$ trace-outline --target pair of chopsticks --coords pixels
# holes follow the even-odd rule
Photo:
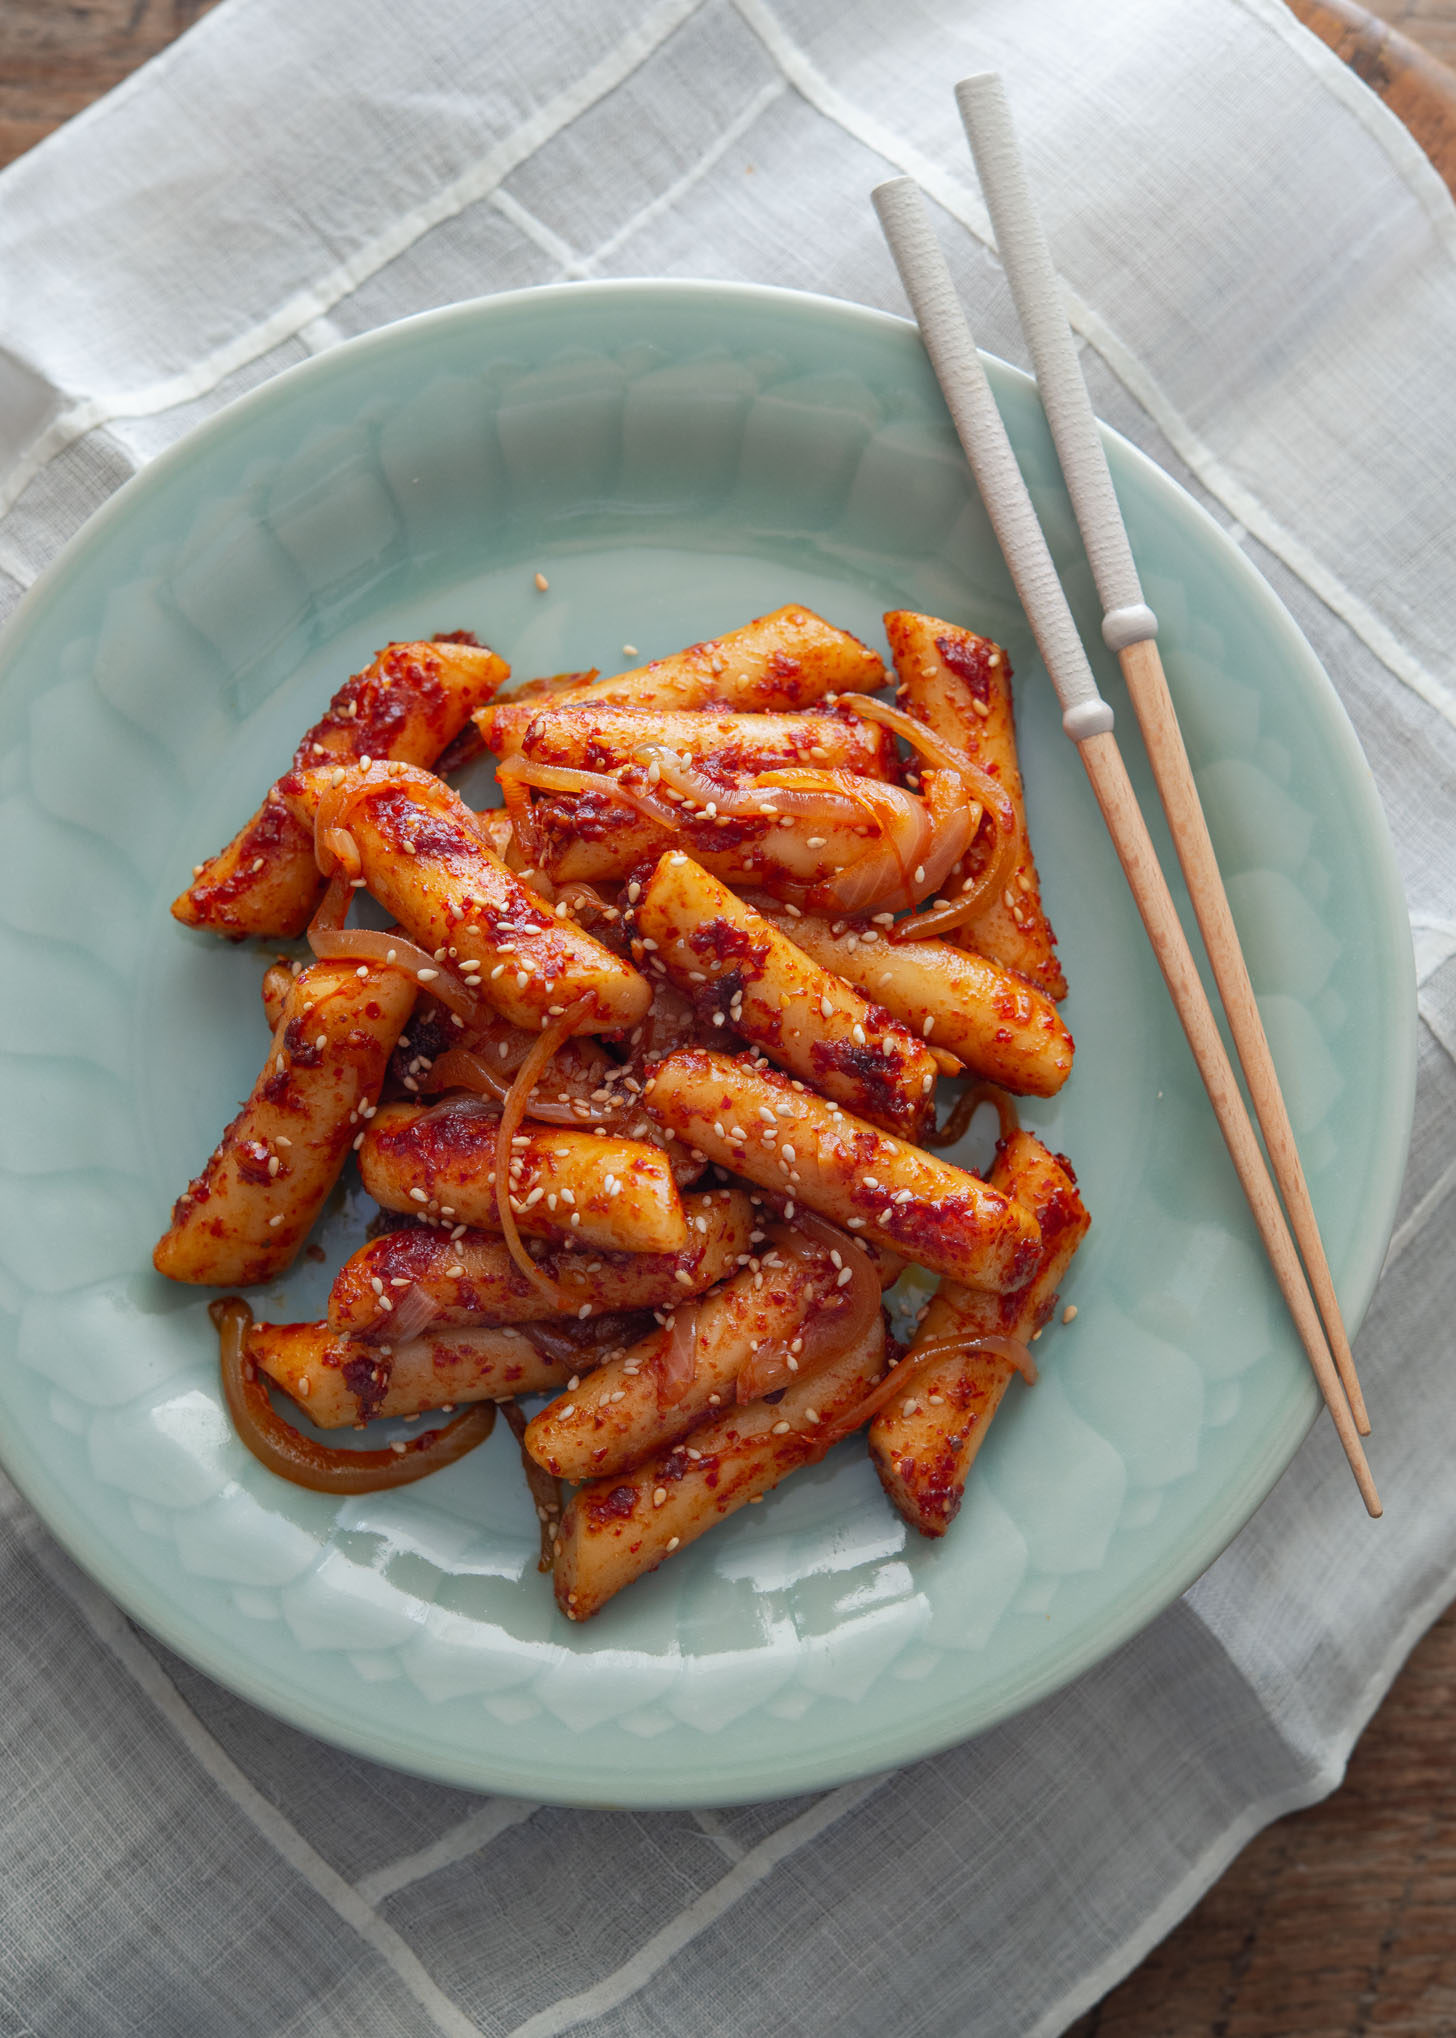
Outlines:
[[[1062,708],[1063,727],[1080,754],[1273,1269],[1370,1515],[1382,1510],[1360,1439],[1370,1426],[1299,1156],[1156,644],[1157,619],[1145,602],[1044,235],[1035,212],[1000,77],[984,73],[961,82],[956,95],[1022,325],[1031,349],[1043,404],[1104,610],[1103,639],[1119,657],[1215,980],[1304,1263],[1303,1267],[1113,733],[1113,712],[1099,692],[920,191],[911,178],[898,178],[874,189],[874,203],[955,425]]]

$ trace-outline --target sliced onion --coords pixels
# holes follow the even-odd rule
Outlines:
[[[658,1408],[674,1406],[682,1400],[692,1385],[697,1373],[697,1345],[700,1311],[697,1303],[677,1307],[654,1359],[657,1382]]]
[[[990,853],[979,875],[968,880],[957,895],[911,918],[900,921],[889,931],[892,943],[937,936],[960,927],[981,914],[991,899],[1000,895],[1016,849],[1015,817],[1012,809],[1009,831],[998,814],[991,815],[994,834]],[[981,823],[979,815],[975,826],[967,830],[966,854],[973,845]],[[941,773],[932,773],[926,778],[940,778]]]
[[[990,1103],[996,1107],[1000,1126],[999,1137],[1004,1141],[1019,1129],[1019,1118],[1014,1101],[1005,1091],[990,1083],[977,1083],[969,1086],[956,1100],[944,1123],[922,1134],[920,1140],[922,1147],[937,1149],[953,1145],[966,1134],[975,1115],[983,1104]]]
[[[855,774],[798,767],[782,767],[758,773],[747,783],[728,783],[708,773],[665,744],[655,743],[641,745],[634,753],[635,762],[649,768],[656,764],[661,782],[701,809],[712,805],[717,814],[740,820],[770,819],[796,814],[828,826],[851,824],[864,805],[851,785],[843,783]]]
[[[863,808],[868,808],[881,833],[881,842],[834,876],[815,885],[806,896],[811,907],[838,913],[858,913],[878,908],[889,902],[911,903],[924,894],[925,880],[915,876],[926,862],[932,842],[932,823],[926,804],[902,788],[864,778],[854,786],[854,796]]]
[[[421,970],[430,973],[422,987],[469,1025],[487,1027],[496,1014],[467,988],[454,972],[399,932],[349,928],[317,928],[311,925],[307,937],[314,954],[322,959],[373,961],[389,964],[418,979]]]
[[[557,889],[557,901],[564,900],[573,916],[586,928],[606,916],[609,910],[608,904],[594,886],[584,881],[571,881]]]
[[[431,1066],[419,1079],[421,1088],[428,1092],[462,1090],[493,1098],[503,1104],[509,1093],[510,1085],[503,1074],[493,1067],[476,1051],[461,1047],[451,1047],[435,1059]]]
[[[1035,1362],[1027,1343],[1009,1336],[992,1332],[971,1336],[948,1334],[915,1346],[907,1356],[906,1364],[914,1371],[933,1360],[949,1356],[965,1356],[979,1352],[998,1359],[1020,1372],[1029,1384],[1035,1384],[1039,1376]]]
[[[959,773],[963,788],[974,796],[993,827],[993,847],[982,872],[954,898],[893,928],[890,939],[897,941],[925,938],[962,925],[979,914],[987,898],[1000,892],[1017,838],[1016,809],[1005,786],[965,751],[905,712],[871,697],[846,695],[840,702],[854,713],[892,728],[920,753],[941,767]],[[979,819],[960,855],[947,861],[922,896],[933,892],[970,846],[979,828]]]
[[[511,1257],[535,1288],[554,1303],[557,1313],[569,1314],[577,1304],[529,1255],[520,1236],[510,1198],[508,1170],[514,1136],[522,1122],[537,1081],[553,1054],[557,1052],[589,1007],[590,999],[579,1000],[544,1029],[519,1067],[503,1105],[495,1152],[495,1193],[502,1234]]]
[[[332,827],[322,831],[316,830],[315,857],[321,872],[332,878],[338,873],[351,882],[361,876],[362,862],[356,841],[346,828]]]
[[[805,1379],[848,1351],[867,1331],[881,1307],[880,1277],[866,1253],[851,1236],[810,1210],[800,1210],[793,1224],[817,1250],[815,1255],[837,1284],[811,1304],[810,1311],[789,1338],[775,1341],[753,1350],[738,1376],[736,1393],[741,1404]],[[845,1266],[851,1271],[851,1281],[838,1287],[838,1275]],[[803,1265],[808,1255],[793,1253]],[[835,1254],[842,1266],[834,1266]]]
[[[947,769],[928,770],[923,778],[926,809],[931,821],[932,840],[916,890],[922,897],[934,895],[968,852],[986,809],[966,795],[965,783],[960,774]]]
[[[562,1511],[561,1483],[531,1457],[525,1441],[527,1418],[513,1398],[500,1403],[503,1414],[519,1445],[521,1461],[527,1485],[539,1522],[540,1544],[538,1571],[546,1574],[554,1569],[554,1552]]]
[[[306,932],[311,942],[315,932],[332,932],[342,928],[347,917],[352,897],[352,886],[346,874],[341,869],[332,875]]]
[[[995,814],[1003,832],[1015,833],[1015,809],[1005,785],[965,751],[914,717],[869,695],[840,695],[837,703],[860,715],[891,727],[918,751],[938,765],[956,771],[984,808]]]
[[[985,1336],[937,1339],[912,1351],[880,1379],[860,1400],[833,1420],[830,1444],[838,1442],[870,1421],[890,1400],[910,1389],[923,1363],[950,1353],[964,1355],[981,1350],[1019,1369],[1033,1383],[1038,1375],[1028,1348],[1018,1340],[990,1332]]]
[[[314,822],[315,859],[326,876],[333,868],[330,842],[337,836],[346,837],[357,863],[351,875],[358,876],[363,867],[356,843],[348,832],[350,817],[357,801],[385,786],[406,786],[413,790],[419,803],[469,829],[489,853],[496,854],[487,830],[454,790],[430,770],[396,760],[373,759],[367,767],[352,763],[344,767],[346,775],[338,785],[329,785],[322,794]]]
[[[515,808],[511,806],[511,786],[531,786],[541,790],[574,793],[594,793],[627,805],[658,826],[674,827],[679,818],[670,804],[604,773],[571,767],[536,763],[514,753],[497,765],[497,778],[515,823]]]
[[[418,1282],[393,1299],[393,1309],[389,1319],[389,1328],[392,1341],[397,1344],[405,1344],[420,1336],[436,1318],[442,1306],[440,1302],[430,1296]]]
[[[921,755],[938,765],[959,771],[968,778],[980,771],[966,751],[905,711],[870,695],[838,695],[836,704],[861,717],[891,728]]]
[[[252,1310],[240,1297],[214,1300],[208,1311],[219,1333],[221,1377],[225,1399],[240,1440],[266,1468],[295,1484],[326,1493],[345,1495],[379,1491],[413,1482],[456,1461],[491,1435],[496,1410],[491,1403],[476,1405],[445,1426],[423,1432],[398,1449],[352,1452],[326,1446],[306,1437],[276,1413],[257,1368],[246,1352],[246,1334],[253,1321]]]

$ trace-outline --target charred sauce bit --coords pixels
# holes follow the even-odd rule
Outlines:
[[[239,1178],[253,1185],[264,1185],[283,1171],[280,1166],[270,1170],[270,1162],[274,1157],[266,1142],[254,1139],[239,1141],[236,1148]]]
[[[637,1489],[629,1484],[621,1484],[604,1492],[589,1492],[585,1498],[586,1511],[593,1527],[600,1528],[625,1521],[633,1516],[638,1497]]]
[[[826,1078],[837,1075],[851,1080],[857,1086],[862,1114],[893,1124],[903,1124],[908,1120],[918,1121],[924,1112],[918,1098],[913,1108],[907,1108],[906,1058],[892,1034],[880,1044],[862,1046],[851,1040],[813,1040],[810,1044],[810,1058],[816,1085],[824,1087]]]
[[[361,1356],[344,1362],[341,1368],[345,1383],[357,1402],[359,1423],[366,1423],[374,1417],[387,1395],[392,1364],[384,1357]]]
[[[936,649],[946,666],[967,684],[975,698],[983,702],[989,701],[995,670],[992,659],[1004,660],[1005,654],[988,641],[967,632],[935,638]],[[1008,661],[1001,666],[1008,681],[1012,672]]]

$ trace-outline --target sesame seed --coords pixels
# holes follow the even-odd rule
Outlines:
[[[549,587],[549,582],[544,573],[537,571],[534,577],[534,583],[538,591],[543,592],[547,591]]]
[[[411,1199],[425,1205],[429,1201],[426,1191],[418,1187],[414,1187],[409,1191]]]
[[[585,1303],[580,1306],[577,1313],[579,1320],[585,1320],[590,1317],[592,1311],[592,1307],[590,1303]]]
[[[1062,1319],[1063,1324],[1068,1324],[1074,1320],[1078,1314],[1078,1309],[1076,1305],[1070,1304],[1063,1310]]]
[[[417,971],[417,980],[423,983],[427,983],[436,979],[440,973],[436,968],[423,968]]]
[[[264,867],[265,859],[261,856],[254,859],[250,867],[250,874],[255,874]]]
[[[668,1497],[666,1488],[659,1486],[654,1490],[652,1498],[654,1507],[659,1507],[665,1504]]]
[[[773,1425],[770,1433],[776,1435],[781,1435],[789,1433],[791,1426],[787,1420],[780,1420]]]
[[[677,1549],[680,1545],[680,1536],[674,1535],[667,1543],[665,1547],[667,1553],[671,1553]]]
[[[929,1038],[933,1030],[935,1023],[935,1016],[932,1014],[927,1014],[922,1027],[922,1037]]]

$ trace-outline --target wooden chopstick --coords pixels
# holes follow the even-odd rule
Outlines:
[[[1063,710],[1063,729],[1076,744],[1275,1274],[1364,1500],[1372,1516],[1382,1510],[1355,1422],[1239,1086],[1117,746],[1111,711],[1098,689],[917,184],[907,177],[877,187],[872,196],[938,380]]]
[[[1293,1131],[1155,639],[1158,619],[1146,604],[1043,230],[1034,206],[1002,80],[990,72],[963,80],[955,92],[1017,309],[1033,357],[1041,397],[1104,609],[1103,638],[1119,658],[1187,887],[1269,1156],[1357,1426],[1368,1435],[1370,1423]]]

